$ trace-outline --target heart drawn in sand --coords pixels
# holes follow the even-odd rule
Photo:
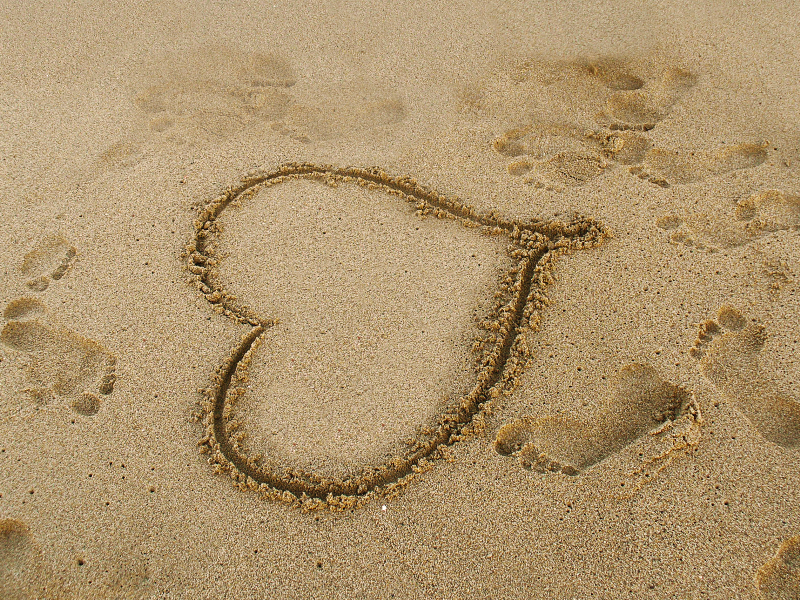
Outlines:
[[[195,223],[194,237],[187,247],[188,267],[198,288],[216,312],[250,328],[219,367],[209,387],[204,390],[196,417],[205,429],[199,445],[217,471],[227,473],[239,487],[309,507],[323,505],[343,507],[356,506],[375,494],[387,494],[408,482],[415,474],[429,469],[431,460],[440,457],[448,447],[480,427],[483,409],[504,391],[511,388],[529,358],[527,339],[538,327],[541,311],[548,301],[545,294],[557,256],[576,250],[596,246],[608,235],[603,225],[591,219],[577,217],[568,222],[538,220],[520,221],[504,218],[493,212],[484,214],[458,201],[421,186],[411,178],[391,176],[377,168],[342,168],[304,163],[289,163],[269,172],[251,175],[202,207]],[[275,344],[272,337],[265,350],[265,340],[277,330],[280,320],[244,305],[226,285],[219,266],[225,259],[218,249],[224,233],[219,219],[230,205],[241,206],[260,198],[266,188],[304,180],[334,187],[368,190],[370,202],[399,202],[420,222],[432,217],[479,236],[488,236],[507,241],[506,260],[490,299],[491,308],[481,318],[478,335],[471,340],[474,362],[470,385],[437,408],[435,416],[423,419],[412,438],[406,440],[386,458],[339,475],[289,463],[269,454],[269,443],[249,447],[248,421],[250,413],[239,407],[253,401],[248,370],[257,354],[270,351]],[[369,264],[370,256],[364,255],[362,261]],[[357,396],[347,402],[359,402]],[[422,253],[425,248],[411,248]]]

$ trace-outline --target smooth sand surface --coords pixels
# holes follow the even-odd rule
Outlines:
[[[707,598],[800,599],[800,290],[800,11],[793,3],[661,2],[646,8],[615,2],[268,3],[2,3],[0,39],[0,580],[1,598]]]

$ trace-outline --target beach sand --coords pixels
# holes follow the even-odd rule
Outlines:
[[[765,598],[800,599],[800,222],[800,10],[793,5],[661,2],[645,8],[610,2],[333,3],[243,2],[2,4],[0,164],[0,598]]]

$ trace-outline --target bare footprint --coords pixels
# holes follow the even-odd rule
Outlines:
[[[795,447],[800,445],[800,401],[779,390],[770,374],[761,368],[759,357],[767,338],[765,327],[755,320],[748,321],[737,309],[725,304],[718,311],[716,320],[708,320],[701,324],[698,337],[690,352],[696,358],[700,358],[700,370],[722,394],[736,405],[766,439],[782,446]]]
[[[291,138],[305,143],[332,139],[361,134],[368,130],[399,122],[405,118],[405,105],[397,95],[385,90],[380,90],[370,85],[359,83],[339,83],[316,91],[313,96],[313,101],[305,102],[296,101],[287,111],[284,116],[273,124],[272,129]]]
[[[132,140],[126,140],[115,143],[105,150],[99,157],[98,162],[98,166],[102,168],[124,168],[133,166],[139,163],[144,157],[145,153],[143,147],[138,143]]]
[[[761,596],[765,600],[800,600],[800,536],[795,536],[786,540],[781,544],[774,557],[767,561],[757,572],[754,579]]]
[[[686,184],[696,182],[737,170],[752,168],[762,164],[767,158],[767,143],[742,143],[710,152],[696,152],[688,150],[668,150],[657,148],[648,151],[644,158],[643,165],[631,167],[629,171],[640,178],[665,188],[675,184]]]
[[[510,129],[494,140],[492,144],[494,150],[504,156],[512,158],[522,156],[537,160],[543,160],[560,152],[569,151],[578,152],[601,146],[597,138],[599,133],[589,129],[585,129],[568,122],[551,122],[544,120],[536,120],[528,126]]]
[[[652,366],[633,363],[619,371],[616,393],[603,410],[590,422],[583,422],[558,415],[551,415],[540,418],[524,417],[503,426],[496,435],[495,448],[499,454],[515,455],[523,466],[541,472],[560,472],[570,475],[575,475],[612,454],[618,452],[646,433],[659,428],[669,421],[674,421],[686,411],[692,401],[692,394],[680,386],[664,381]]]
[[[51,280],[60,280],[72,265],[77,254],[77,250],[62,235],[50,235],[39,241],[35,247],[24,256],[20,270],[23,276],[27,279],[26,284],[31,290],[39,292],[44,291],[49,285]]]
[[[676,66],[657,65],[658,60],[600,57],[595,59],[579,58],[573,60],[529,59],[518,61],[496,74],[492,81],[471,86],[462,96],[463,108],[467,110],[504,116],[509,114],[509,107],[521,107],[521,114],[529,113],[531,108],[536,107],[549,115],[563,115],[569,122],[598,123],[612,130],[631,130],[646,131],[668,115],[671,110],[696,83],[696,75]]]
[[[509,130],[493,142],[494,150],[505,156],[514,157],[526,155],[539,161],[566,151],[576,153],[586,152],[598,153],[615,162],[627,165],[641,163],[652,146],[650,140],[644,135],[628,131],[611,132],[592,129],[582,129],[570,124],[536,123],[528,127]]]
[[[211,46],[167,58],[156,68],[160,73],[155,84],[145,88],[133,100],[147,121],[148,134],[163,137],[176,143],[191,143],[196,140],[226,138],[247,130],[272,131],[304,143],[354,135],[402,120],[405,116],[405,105],[397,95],[359,81],[317,86],[315,81],[303,81],[304,85],[297,85],[297,77],[289,60],[275,54],[247,53],[223,47]],[[108,148],[100,157],[100,162],[108,166],[124,166],[140,160],[143,151],[135,141],[123,141]]]
[[[90,417],[98,412],[101,402],[100,395],[111,394],[116,380],[115,369],[116,359],[111,353],[98,343],[64,327],[46,323],[44,319],[45,305],[35,298],[20,298],[10,303],[2,314],[7,321],[0,334],[0,340],[5,346],[28,355],[30,361],[28,376],[35,387],[26,391],[37,401],[45,403],[55,395],[66,397],[75,413]]]
[[[752,236],[757,236],[765,233],[791,229],[800,229],[800,196],[788,194],[779,190],[770,189],[764,190],[738,202],[735,212],[735,216]]]
[[[607,100],[605,110],[597,115],[597,121],[612,130],[650,131],[670,113],[673,107],[696,83],[696,76],[690,72],[680,68],[672,67],[664,70],[659,76],[648,81],[640,88],[616,90]]]
[[[549,123],[541,122],[526,127],[509,130],[493,141],[493,148],[501,155],[519,159],[508,164],[508,173],[515,176],[529,174],[525,183],[532,183],[539,187],[580,186],[599,176],[614,162],[622,164],[639,164],[652,144],[644,136],[631,132],[606,132],[582,129],[569,123]]]
[[[281,119],[293,102],[288,90],[296,83],[296,76],[290,63],[278,55],[254,52],[247,53],[212,45],[170,57],[152,69],[158,82],[145,88],[134,97],[134,102],[145,118],[151,134],[162,135],[177,143],[207,138],[220,139],[235,134],[254,122]],[[130,153],[134,159],[139,151],[135,144],[124,142],[113,145],[100,158],[124,164]]]
[[[493,141],[493,149],[504,156],[517,158],[507,166],[510,175],[533,174],[526,182],[549,189],[583,184],[599,176],[613,163],[636,165],[642,162],[652,145],[646,133],[667,116],[697,80],[691,72],[675,67],[658,68],[654,61],[627,60],[605,57],[594,60],[582,59],[567,61],[530,60],[522,62],[494,83],[498,89],[474,89],[465,95],[465,108],[478,113],[488,113],[497,118],[505,115],[518,124]]]
[[[656,221],[656,226],[669,232],[669,239],[671,243],[713,251],[723,248],[734,248],[775,232],[800,229],[800,196],[792,195],[779,190],[768,189],[739,200],[730,213],[719,212],[712,214],[697,213],[684,216],[672,214],[659,217]],[[778,284],[788,282],[788,267],[778,261],[765,262],[770,278],[775,277]]]
[[[41,550],[31,534],[29,528],[24,522],[14,519],[0,519],[0,597],[7,600],[56,599],[65,597],[64,592],[45,563]]]
[[[583,152],[562,152],[544,161],[517,161],[508,165],[508,172],[512,175],[530,174],[525,181],[537,187],[561,191],[564,186],[580,186],[600,176],[610,164],[599,154]]]

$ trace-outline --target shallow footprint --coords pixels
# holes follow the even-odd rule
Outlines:
[[[779,548],[775,556],[766,562],[757,572],[755,576],[755,582],[761,596],[765,600],[797,600],[800,596],[800,536],[795,536],[784,541]]]
[[[63,592],[44,562],[41,550],[31,534],[29,528],[24,522],[14,519],[0,519],[0,597],[9,600],[25,600],[35,598],[64,598]]]
[[[586,131],[572,124],[539,122],[527,127],[509,130],[493,141],[493,149],[501,155],[511,158],[519,158],[507,165],[507,172],[513,176],[528,174],[525,182],[534,184],[538,188],[557,189],[564,186],[580,186],[602,174],[609,164],[601,153],[602,145],[596,132]]]
[[[23,276],[27,278],[26,284],[31,290],[39,292],[44,291],[48,287],[51,280],[60,280],[72,265],[77,254],[77,250],[62,235],[48,235],[40,240],[34,248],[24,256],[20,270]]]
[[[522,175],[533,171],[538,177],[527,178],[526,183],[535,183],[539,187],[548,187],[548,184],[574,186],[581,185],[598,176],[613,162],[629,165],[641,163],[652,144],[642,135],[630,131],[608,132],[583,129],[573,124],[538,122],[528,127],[511,129],[493,141],[493,149],[503,156],[519,159],[507,165],[508,173],[514,176]]]
[[[759,357],[767,338],[765,327],[755,320],[749,321],[734,307],[725,304],[718,311],[716,320],[708,320],[701,324],[698,337],[690,352],[696,358],[700,358],[700,370],[718,390],[738,407],[766,439],[782,446],[793,447],[800,445],[800,399],[790,397],[779,390],[771,377],[760,368]]]
[[[681,387],[663,380],[652,366],[633,363],[619,371],[615,395],[591,422],[583,422],[558,415],[551,415],[536,419],[527,416],[505,425],[499,430],[495,442],[496,452],[506,455],[515,455],[523,466],[541,472],[551,471],[574,475],[629,445],[646,433],[661,427],[668,421],[674,421],[685,412],[692,400],[692,394]]]
[[[767,159],[767,144],[742,143],[712,152],[697,152],[686,150],[668,150],[657,148],[649,150],[644,157],[644,165],[631,167],[628,172],[662,187],[668,187],[674,184],[686,184],[701,181],[710,177],[721,175],[732,171],[756,167]]]
[[[764,190],[738,202],[735,213],[736,218],[743,223],[746,229],[751,235],[756,236],[766,233],[800,228],[800,196],[788,194],[779,190],[770,189]]]
[[[622,164],[631,165],[640,164],[653,144],[645,134],[668,115],[672,109],[695,83],[696,77],[688,71],[674,67],[659,70],[652,61],[626,60],[602,57],[597,59],[555,60],[524,60],[500,77],[495,85],[473,87],[464,96],[464,107],[481,114],[487,114],[504,122],[517,124],[492,142],[494,150],[506,157],[520,158],[507,166],[510,175],[520,175],[536,170],[538,174],[527,182],[542,187],[580,185],[598,176],[608,165],[597,156]]]
[[[606,105],[606,112],[598,115],[598,121],[603,122],[608,122],[608,127],[613,130],[625,130],[648,131],[654,128],[667,114],[667,109],[658,105],[649,94],[639,91],[619,91],[608,98]]]
[[[524,160],[515,162],[508,165],[508,172],[512,175],[519,175],[530,172],[530,176],[524,182],[533,184],[535,187],[559,190],[564,186],[580,186],[600,176],[610,164],[599,154],[588,152],[561,152],[545,161],[530,161]]]
[[[313,101],[307,103],[295,102],[282,117],[271,126],[274,131],[301,142],[306,143],[363,134],[367,131],[400,122],[405,118],[406,108],[400,97],[390,91],[377,89],[362,83],[338,83],[334,86],[327,86],[313,95]]]
[[[45,403],[55,394],[69,399],[73,411],[88,417],[97,413],[101,403],[100,396],[112,393],[116,378],[115,371],[116,359],[108,350],[98,343],[62,326],[48,324],[41,318],[45,312],[44,304],[34,298],[22,298],[11,302],[6,308],[3,315],[7,322],[0,333],[0,342],[10,348],[28,354],[30,361],[28,376],[35,388],[26,390],[35,400]]]
[[[709,214],[697,213],[685,216],[673,214],[660,217],[656,220],[656,226],[669,232],[669,242],[712,251],[722,248],[731,248],[741,246],[758,238],[780,231],[800,229],[800,196],[792,195],[779,190],[766,189],[738,201],[734,210],[727,214],[719,211]],[[765,265],[772,275],[777,276],[779,282],[787,283],[786,275],[779,272],[789,270],[785,267],[772,261]]]
[[[722,248],[733,248],[741,246],[753,240],[755,236],[750,233],[742,224],[731,218],[720,218],[719,214],[705,214],[699,213],[683,217],[673,214],[660,217],[655,222],[656,226],[669,232],[669,240],[671,244],[681,245],[711,252],[715,252]]]
[[[586,143],[595,141],[590,137],[592,133],[571,123],[560,123],[541,121],[537,121],[528,126],[510,129],[493,141],[492,145],[494,150],[505,157],[516,157],[524,155],[540,160],[564,151],[578,151],[586,149]]]
[[[282,117],[293,103],[289,89],[296,84],[297,78],[289,61],[278,55],[255,52],[249,53],[218,46],[204,46],[169,58],[153,70],[155,83],[136,95],[134,103],[148,122],[150,132],[164,135],[176,143],[191,142],[197,139],[223,139],[235,134],[252,124],[273,121]],[[128,146],[126,141],[111,147],[103,154],[113,159],[120,155],[123,163],[127,160]]]
[[[615,131],[623,130],[648,131],[652,129],[671,112],[673,107],[696,82],[696,76],[688,71],[673,67],[662,72],[659,78],[652,80],[642,88],[622,88],[615,92],[607,99],[605,110],[597,115],[598,122]]]

